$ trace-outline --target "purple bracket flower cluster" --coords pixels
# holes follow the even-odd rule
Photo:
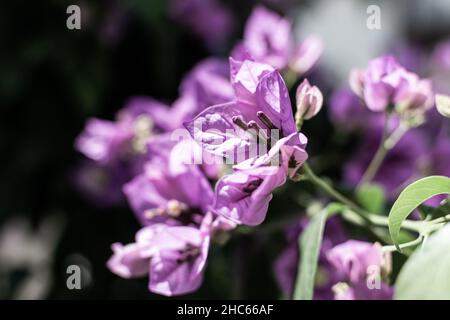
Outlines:
[[[176,100],[171,108],[150,98],[139,97],[133,99],[118,114],[115,121],[109,121],[93,119],[88,122],[84,131],[77,139],[75,147],[89,159],[90,168],[101,171],[104,175],[101,179],[108,179],[118,183],[110,186],[115,195],[122,195],[121,189],[137,218],[143,227],[136,235],[136,242],[126,245],[115,243],[112,247],[114,253],[107,264],[111,271],[124,278],[142,277],[149,274],[149,291],[165,295],[176,295],[189,293],[197,289],[201,283],[211,237],[217,234],[234,228],[236,224],[212,213],[210,208],[214,200],[214,193],[210,182],[215,181],[220,174],[221,167],[215,164],[196,163],[194,159],[201,150],[190,140],[176,140],[172,135],[183,123],[208,105],[224,102],[232,98],[232,87],[227,79],[228,67],[222,60],[208,59],[199,64],[185,77],[180,88],[180,98]],[[78,181],[97,185],[90,189],[83,185],[84,191],[98,191],[91,196],[96,200],[105,201],[101,196],[106,196],[104,180],[93,181],[92,171],[79,171],[77,177]]]
[[[235,96],[233,101],[207,108],[191,121],[184,123],[194,140],[198,142],[204,150],[218,156],[226,157],[233,164],[234,172],[222,178],[216,185],[215,198],[212,210],[239,224],[259,225],[265,218],[273,190],[283,184],[288,176],[292,176],[307,159],[305,148],[307,143],[306,137],[297,131],[287,88],[279,72],[269,65],[250,60],[238,61],[230,58],[231,81]],[[252,150],[257,149],[256,155]]]
[[[353,70],[350,77],[350,84],[355,93],[359,96],[363,98],[368,108],[372,111],[382,111],[391,106],[395,106],[398,111],[421,111],[430,109],[434,103],[432,85],[430,79],[422,79],[416,74],[408,71],[399,64],[393,56],[383,56],[372,60],[366,70]]]
[[[429,110],[433,103],[433,92],[430,80],[420,78],[417,74],[407,71],[393,56],[384,56],[372,60],[366,70],[353,70],[350,77],[350,85],[354,91],[346,89],[337,89],[330,99],[330,120],[335,124],[339,131],[348,133],[357,132],[360,138],[360,143],[343,168],[343,178],[347,184],[354,186],[358,184],[381,142],[385,124],[392,132],[406,116],[426,116],[428,122],[423,126],[410,128],[393,147],[386,156],[374,177],[373,181],[383,187],[388,198],[394,199],[407,184],[420,176],[436,174],[441,175],[448,175],[448,166],[441,165],[442,161],[450,150],[443,120],[434,109]],[[386,122],[384,112],[389,112],[390,120]],[[427,203],[437,204],[437,198]]]

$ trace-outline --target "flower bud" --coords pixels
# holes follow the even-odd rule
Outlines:
[[[364,70],[358,69],[352,69],[350,73],[349,81],[350,87],[354,93],[360,97],[363,97],[364,83],[364,77],[365,73]]]
[[[438,111],[441,115],[445,117],[450,118],[450,96],[439,94],[438,93],[435,97],[436,107]]]
[[[296,118],[297,122],[310,119],[316,115],[320,110],[322,106],[323,102],[323,97],[321,91],[315,86],[311,86],[306,78],[299,86],[296,93],[297,109]]]

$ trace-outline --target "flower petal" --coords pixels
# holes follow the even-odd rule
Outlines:
[[[286,136],[296,131],[295,122],[293,116],[291,103],[288,91],[283,79],[278,71],[275,70],[265,74],[261,79],[257,87],[256,95],[256,99],[258,107],[269,116],[273,123],[276,127],[282,129],[282,136]]]
[[[215,199],[213,210],[217,213],[234,222],[247,225],[257,225],[263,222],[267,212],[269,203],[272,198],[272,191],[276,188],[284,183],[286,179],[286,175],[283,169],[278,167],[261,167],[250,170],[238,171],[226,176],[219,181],[216,186]]]

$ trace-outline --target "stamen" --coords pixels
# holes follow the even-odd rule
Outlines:
[[[256,130],[257,132],[262,129],[256,122],[252,120],[253,121],[249,121],[248,124],[248,128]]]
[[[258,111],[257,114],[257,116],[263,124],[267,126],[270,129],[277,129],[269,117],[262,111]]]
[[[185,204],[176,200],[171,199],[173,200],[169,200],[165,206],[159,206],[161,207],[146,210],[144,213],[145,218],[150,219],[152,219],[158,216],[167,216],[173,218],[179,218],[181,215],[189,210],[189,207]]]
[[[163,208],[159,207],[160,208],[149,209],[144,212],[144,214],[145,218],[150,219],[152,219],[158,216],[160,216],[164,214],[165,210]]]
[[[252,120],[253,121],[249,121],[248,126],[248,128],[256,131],[257,137],[258,138],[263,141],[268,145],[270,146],[271,142],[270,138],[267,136],[266,131],[266,130],[261,128],[256,122]]]
[[[154,125],[152,119],[145,115],[141,115],[135,120],[134,127],[134,138],[132,143],[134,150],[140,153],[145,153],[146,147],[147,139],[152,136]]]
[[[243,120],[241,116],[233,116],[232,119],[233,123],[240,127],[242,129],[246,131],[247,129],[248,131],[248,127],[247,125]]]

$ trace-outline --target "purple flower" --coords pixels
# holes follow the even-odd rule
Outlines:
[[[112,246],[114,254],[107,263],[108,268],[114,273],[125,278],[141,277],[149,274],[149,291],[168,296],[185,294],[196,290],[201,285],[208,252],[210,239],[208,227],[204,228],[197,228],[186,226],[170,226],[163,224],[154,224],[141,229],[136,235],[136,242],[124,246],[117,243]]]
[[[244,44],[256,61],[269,64],[278,69],[282,69],[286,66],[293,45],[293,41],[291,31],[291,23],[287,20],[262,6],[257,6],[253,11],[247,21],[244,32]]]
[[[122,126],[119,124],[111,121],[96,119],[89,119],[83,132],[77,139],[76,144],[77,149],[87,157],[101,164],[107,164],[116,160],[122,153],[125,144],[132,136],[132,131],[127,127]]]
[[[231,59],[231,79],[237,100],[232,102],[207,108],[193,120],[185,125],[194,139],[207,151],[218,156],[226,157],[238,171],[223,178],[216,187],[214,210],[218,213],[235,222],[256,226],[264,220],[273,189],[284,183],[287,175],[293,176],[307,158],[305,148],[307,141],[305,136],[297,132],[293,116],[287,89],[279,73],[269,66],[248,60],[238,61]]]
[[[422,113],[430,109],[434,103],[434,95],[431,80],[425,79],[420,79],[416,74],[408,72],[403,73],[403,79],[398,87],[393,101],[396,105],[396,109],[400,112],[404,111],[413,112],[418,112]]]
[[[281,160],[286,172],[290,169],[296,169],[306,160],[307,155],[304,149],[307,141],[304,135],[297,132],[292,112],[288,91],[280,74],[269,65],[257,63],[249,60],[237,61],[231,59],[230,64],[231,79],[235,94],[235,101],[210,107],[201,113],[193,120],[184,124],[192,136],[205,150],[218,156],[223,156],[229,159],[232,163],[239,164],[239,169],[246,169],[256,166],[265,165],[274,160]],[[258,143],[256,153],[254,142]],[[281,152],[282,158],[278,159]]]
[[[392,56],[385,56],[372,60],[364,74],[363,87],[363,96],[368,108],[373,111],[384,111],[391,102],[392,104],[392,99],[395,93],[396,88],[399,83],[399,78],[398,76],[402,68]]]
[[[133,278],[142,277],[148,274],[149,261],[149,257],[143,258],[140,251],[146,247],[141,243],[133,243],[126,245],[119,243],[115,243],[110,247],[114,253],[112,257],[108,260],[107,265],[110,270],[117,275],[123,278]]]
[[[190,29],[191,32],[205,42],[206,45],[214,49],[223,46],[233,32],[234,28],[234,16],[232,11],[227,7],[221,4],[221,2],[216,0],[171,0],[170,7],[170,12],[172,17],[183,25]]]
[[[204,215],[212,204],[213,200],[213,191],[206,177],[201,171],[199,166],[185,164],[183,159],[178,153],[176,147],[178,144],[166,151],[160,151],[160,155],[155,155],[153,159],[145,164],[143,173],[137,176],[131,181],[124,185],[123,189],[129,203],[141,224],[146,225],[156,223],[166,223],[172,225],[198,225],[202,220]]]
[[[351,81],[352,87],[357,94],[361,94],[368,108],[372,111],[383,111],[389,106],[394,106],[400,110],[397,111],[414,110],[420,110],[424,111],[430,108],[433,102],[433,97],[430,80],[421,79],[415,74],[407,71],[391,56],[383,56],[370,61],[368,68],[364,71],[356,71],[352,72]]]
[[[284,183],[286,179],[286,174],[277,168],[268,166],[270,167],[259,167],[249,170],[237,171],[222,178],[216,185],[214,203],[212,208],[214,212],[236,223],[254,226],[263,222],[267,212],[269,203],[272,198],[272,191],[276,188]]]
[[[372,267],[376,267],[380,270],[385,269],[390,270],[390,260],[382,251],[381,245],[362,241],[350,240],[336,246],[327,252],[327,260],[352,283],[357,283],[361,281],[365,281],[368,273]]]
[[[390,254],[384,253],[380,245],[361,241],[349,240],[344,243],[338,245],[327,252],[326,257],[335,270],[343,275],[346,282],[337,284],[332,288],[335,292],[335,298],[340,300],[343,299],[347,300],[362,299],[392,299],[393,291],[391,287],[382,281],[382,276],[389,273],[391,269],[391,265]]]
[[[268,64],[279,70],[282,70],[288,67],[297,72],[302,74],[307,72],[318,60],[322,52],[323,46],[321,40],[314,36],[309,37],[294,49],[295,45],[291,28],[291,22],[275,13],[260,5],[253,10],[247,21],[244,32],[244,40],[234,50],[232,55],[234,59],[242,60],[242,55],[247,55],[259,62]]]
[[[76,148],[88,158],[90,162],[86,162],[80,166],[76,173],[75,184],[81,190],[83,194],[94,200],[94,203],[111,205],[118,203],[123,199],[122,190],[122,185],[128,181],[142,170],[142,164],[147,160],[147,151],[146,144],[151,137],[174,128],[169,115],[170,109],[166,106],[150,98],[136,97],[129,101],[125,107],[117,113],[115,121],[111,121],[96,119],[89,119],[84,130],[75,141]]]
[[[326,258],[326,252],[336,245],[345,241],[346,236],[342,226],[338,218],[332,218],[327,221],[325,228],[324,235],[320,251],[318,267],[314,292],[314,299],[328,300],[333,298],[332,286],[336,283],[342,280],[342,276],[334,270]],[[275,276],[282,291],[287,298],[292,296],[297,275],[299,258],[298,237],[307,225],[308,221],[305,217],[299,221],[288,229],[286,234],[286,238],[288,245],[275,262]]]
[[[137,153],[142,153],[145,145],[146,139],[155,133],[162,132],[172,129],[172,125],[169,122],[169,108],[158,102],[148,98],[141,97],[137,97],[130,100],[126,106],[118,113],[116,121],[111,121],[96,119],[90,119],[87,123],[85,129],[77,139],[75,144],[77,149],[87,157],[102,165],[110,164],[116,162],[128,159],[130,154]]]

